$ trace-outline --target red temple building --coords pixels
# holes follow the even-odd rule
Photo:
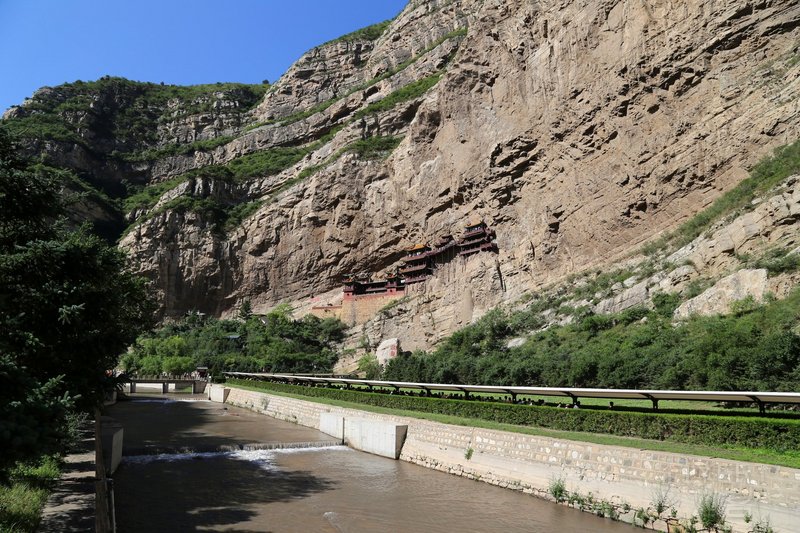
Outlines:
[[[345,300],[351,299],[356,296],[373,295],[383,295],[388,294],[393,295],[404,291],[403,279],[396,275],[391,275],[387,278],[383,280],[373,281],[361,281],[357,280],[355,275],[350,274],[345,277],[343,292]]]
[[[403,259],[404,264],[399,270],[399,274],[404,276],[403,281],[406,285],[425,281],[432,273],[430,253],[430,248],[423,244],[419,244],[406,251],[409,253]]]
[[[408,285],[424,281],[433,275],[433,271],[439,266],[450,262],[457,256],[467,256],[484,251],[497,252],[497,246],[494,240],[496,236],[495,232],[482,221],[476,221],[467,226],[460,240],[456,240],[450,235],[444,235],[438,239],[432,248],[421,243],[408,250],[399,273],[403,278],[403,282]]]
[[[494,240],[496,236],[495,232],[482,221],[478,223],[467,226],[463,235],[459,243],[459,255],[463,256],[467,256],[484,251],[497,252],[497,246]]]
[[[334,316],[352,324],[364,322],[376,313],[385,302],[385,298],[396,299],[404,296],[407,286],[423,282],[432,276],[437,268],[449,263],[459,256],[466,257],[482,252],[498,252],[495,241],[496,233],[482,221],[471,221],[459,239],[455,239],[452,235],[442,235],[431,248],[425,244],[418,244],[407,250],[399,269],[382,280],[371,280],[366,276],[360,277],[354,274],[345,275],[343,291],[343,301],[341,305],[326,304],[312,307],[312,313],[322,317]]]

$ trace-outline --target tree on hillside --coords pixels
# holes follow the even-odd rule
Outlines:
[[[124,255],[84,229],[70,229],[61,216],[64,212],[58,180],[43,170],[31,167],[17,155],[17,149],[7,132],[0,128],[0,331],[0,406],[17,405],[17,410],[0,409],[0,462],[7,463],[57,445],[57,431],[71,398],[84,407],[91,407],[101,395],[104,373],[115,366],[118,356],[149,321],[152,314],[143,280],[126,270]],[[25,417],[26,407],[50,411]],[[38,428],[29,433],[22,429],[27,420],[29,426]]]

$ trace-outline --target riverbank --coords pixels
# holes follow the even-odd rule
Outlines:
[[[231,387],[227,402],[284,420],[319,429],[320,413],[333,413],[345,417],[388,421],[408,425],[408,432],[399,459],[438,470],[554,500],[564,500],[579,508],[633,522],[636,516],[647,516],[646,509],[655,510],[659,503],[668,503],[661,516],[666,518],[673,507],[678,517],[696,516],[703,495],[718,494],[726,499],[727,521],[735,531],[748,532],[756,520],[768,520],[776,531],[791,531],[800,517],[800,470],[792,468],[564,440],[482,428],[457,426],[406,416],[383,414],[235,387]],[[662,520],[655,524],[665,530],[666,523]]]
[[[630,532],[632,527],[497,487],[477,483],[413,464],[357,451],[342,445],[307,447],[301,445],[316,440],[321,444],[332,441],[331,437],[316,430],[227,404],[192,399],[134,399],[119,403],[108,411],[125,429],[127,447],[114,479],[118,533],[149,531],[267,531],[274,532],[313,531],[323,533],[381,531],[447,533],[454,531],[478,531],[508,533],[539,531],[618,533]],[[262,449],[262,445],[280,442],[286,447]]]

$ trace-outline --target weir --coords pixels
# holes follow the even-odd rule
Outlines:
[[[560,479],[570,492],[583,495],[592,494],[594,499],[621,503],[616,511],[630,522],[635,508],[648,508],[657,491],[667,491],[679,517],[686,518],[697,514],[698,495],[712,493],[723,495],[727,500],[727,515],[734,532],[750,531],[746,516],[768,519],[776,531],[792,531],[800,516],[800,470],[787,467],[564,440],[549,437],[453,425],[389,414],[381,414],[230,387],[227,403],[250,409],[275,418],[314,428],[337,437],[347,434],[348,420],[366,420],[372,423],[361,427],[364,431],[376,430],[384,423],[407,427],[405,439],[400,446],[399,458],[405,461],[455,475],[550,499],[549,486],[554,479]],[[660,520],[655,526],[666,530],[666,524]],[[363,445],[355,438],[347,444]]]
[[[319,431],[341,439],[341,443],[360,451],[371,453],[393,459],[399,459],[408,430],[408,425],[354,417],[348,417],[331,413],[320,413]]]
[[[337,445],[344,444],[354,449],[397,460],[400,456],[408,430],[408,425],[374,419],[329,413],[320,413],[317,422],[311,426],[323,433],[335,437],[337,441],[331,441],[325,445]],[[207,391],[208,399],[214,402],[225,403],[230,395],[231,389],[220,385],[209,385]],[[274,449],[272,448],[235,448],[239,449]],[[322,443],[309,443],[309,445],[318,445]]]
[[[128,460],[132,457],[181,455],[226,453],[240,451],[303,449],[324,448],[343,445],[341,441],[333,440],[322,440],[320,441],[294,442],[271,442],[240,444],[227,444],[207,446],[193,446],[189,447],[159,446],[138,447],[132,446],[126,447],[125,456]]]
[[[341,445],[349,419],[383,422],[379,417],[357,416],[346,412],[341,420],[329,418],[330,425],[340,428],[342,437],[334,437],[304,426],[310,419],[299,409],[285,409],[282,398],[262,396],[239,397],[240,389],[230,389],[227,404],[191,398],[135,399],[109,407],[109,413],[125,426],[125,451],[121,467],[114,475],[116,514],[120,531],[277,531],[427,531],[431,533],[447,533],[458,530],[506,533],[510,531],[592,531],[610,533],[626,531],[627,527],[492,486],[484,485],[371,453],[362,453]],[[179,450],[178,454],[158,454],[153,452],[170,448]],[[474,501],[482,501],[481,513],[474,512]],[[284,413],[281,417],[262,416],[273,411]],[[337,408],[316,404],[323,412]],[[219,450],[207,452],[190,451],[202,449]],[[144,448],[146,455],[133,455]],[[316,424],[322,418],[316,409]],[[245,410],[233,405],[241,402]]]

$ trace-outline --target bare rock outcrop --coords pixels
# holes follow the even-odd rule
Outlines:
[[[758,158],[800,137],[800,66],[797,43],[800,38],[800,1],[700,0],[693,2],[643,2],[636,0],[412,0],[376,41],[336,41],[307,52],[273,87],[247,118],[249,129],[205,115],[177,120],[160,135],[186,141],[234,131],[234,139],[212,149],[172,155],[134,169],[154,182],[277,147],[303,148],[305,155],[291,167],[226,187],[184,188],[167,194],[206,199],[224,191],[257,206],[234,228],[220,231],[203,211],[170,211],[167,197],[155,208],[135,215],[138,221],[121,242],[138,271],[153,279],[160,292],[164,314],[175,315],[194,308],[217,314],[231,313],[244,298],[259,312],[284,301],[301,302],[336,289],[346,272],[381,274],[398,264],[408,246],[462,231],[465,220],[478,215],[496,230],[499,253],[452,265],[457,275],[438,273],[414,299],[362,326],[369,339],[400,338],[404,349],[427,348],[489,309],[589,268],[604,268],[655,235],[683,222],[741,181]],[[642,303],[656,291],[680,290],[700,271],[726,272],[755,237],[776,236],[797,219],[796,192],[786,189],[784,200],[764,202],[723,234],[676,254],[674,272],[639,280],[597,308],[609,312]],[[424,78],[435,81],[426,92],[377,110],[367,107]],[[350,147],[382,137],[403,138],[394,150],[369,158]]]
[[[701,315],[726,314],[731,311],[731,305],[750,297],[754,303],[762,303],[768,288],[767,269],[743,269],[723,278],[701,294],[685,302],[676,309],[674,315],[676,319],[685,319],[694,314]]]
[[[654,10],[637,2],[589,2],[454,2],[447,5],[453,21],[466,16],[470,29],[438,85],[408,114],[406,139],[385,162],[363,162],[347,156],[268,204],[222,242],[207,235],[207,248],[221,252],[212,262],[231,280],[229,293],[216,292],[224,310],[246,296],[263,309],[285,300],[297,301],[335,288],[346,271],[380,272],[398,261],[405,247],[458,231],[464,219],[477,214],[498,230],[498,269],[504,289],[486,299],[493,304],[512,299],[574,271],[601,264],[701,208],[744,176],[746,168],[769,149],[798,136],[797,67],[763,69],[792,53],[800,17],[796,3],[770,4],[751,9],[746,2],[706,2]],[[376,338],[399,337],[408,347],[427,347],[463,323],[454,319],[461,299],[433,283],[426,297],[437,303],[428,314],[422,304],[402,317],[378,319],[382,325],[368,324]],[[332,50],[315,52],[275,85],[300,88],[306,75],[311,88],[327,72],[339,93],[381,69],[362,74],[327,68],[327,60],[354,50],[337,43]],[[416,52],[391,43],[406,41],[402,29],[426,27],[424,10],[436,3],[412,3],[370,51],[365,65],[395,65]],[[154,241],[129,240],[124,243],[133,253],[181,237],[166,228],[153,228]],[[207,299],[206,269],[185,266],[186,288]],[[640,283],[607,307],[611,310],[640,303],[649,295],[649,285]],[[262,117],[283,113],[276,97],[268,95],[258,112]],[[151,262],[136,260],[143,272],[154,274],[164,268]],[[320,73],[307,71],[318,60]]]
[[[722,271],[737,263],[736,255],[746,254],[766,241],[774,243],[783,242],[786,247],[799,243],[798,238],[797,225],[800,220],[800,187],[798,187],[798,176],[792,176],[786,180],[778,194],[758,200],[753,209],[737,217],[729,223],[725,223],[709,237],[702,237],[673,253],[668,260],[675,262],[686,261],[709,275]]]

